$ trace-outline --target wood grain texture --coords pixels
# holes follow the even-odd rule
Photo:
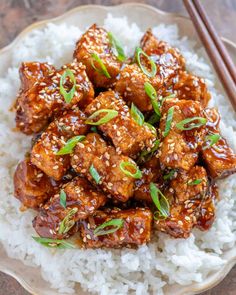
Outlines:
[[[9,44],[19,33],[19,32],[32,23],[37,21],[46,19],[57,16],[79,5],[90,4],[115,5],[122,3],[134,2],[135,1],[121,0],[39,0],[0,0],[0,48]],[[203,3],[217,30],[221,35],[236,42],[235,26],[236,20],[236,0],[204,0]],[[236,266],[219,285],[208,291],[201,294],[202,295],[236,295]],[[166,11],[179,13],[186,16],[187,14],[181,0],[136,0],[136,2],[149,4]],[[0,273],[0,295],[29,295],[14,279],[4,274]]]

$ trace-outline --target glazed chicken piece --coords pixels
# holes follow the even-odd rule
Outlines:
[[[80,63],[74,62],[64,66],[60,70],[54,71],[52,68],[52,72],[43,71],[38,74],[34,70],[33,74],[35,74],[33,81],[30,77],[30,72],[24,73],[22,77],[23,84],[23,88],[30,86],[29,89],[20,90],[20,92],[16,104],[16,125],[19,130],[26,134],[36,133],[42,130],[48,123],[52,117],[62,110],[69,109],[74,105],[77,104],[83,109],[87,104],[91,102],[94,96],[94,92],[93,87],[86,74],[85,70],[85,66]],[[71,102],[66,104],[64,97],[60,92],[60,82],[61,76],[68,68],[74,75],[76,83],[76,90]],[[68,77],[63,87],[69,91],[73,85]],[[45,74],[43,78],[39,75],[42,75]],[[39,80],[36,80],[39,76]]]
[[[105,212],[101,211],[97,211],[94,215],[87,220],[82,222],[81,235],[86,248],[98,248],[102,247],[113,248],[119,248],[123,246],[132,247],[140,245],[145,244],[150,241],[151,230],[152,214],[150,210],[142,208],[136,208],[138,209],[122,210],[114,210]],[[94,231],[99,225],[114,219],[123,219],[123,226],[119,229],[111,234],[99,235],[94,235]]]
[[[77,107],[68,111],[65,111],[62,116],[56,119],[50,124],[46,130],[41,136],[32,149],[31,156],[31,160],[33,164],[43,171],[49,176],[56,180],[60,180],[66,172],[70,166],[70,155],[55,155],[63,146],[64,148],[66,142],[73,137],[78,135],[82,135],[87,133],[89,129],[88,125],[85,124],[85,116]]]
[[[80,220],[86,219],[89,215],[93,215],[96,210],[100,207],[104,205],[106,201],[106,196],[95,188],[85,179],[80,177],[76,177],[70,182],[66,184],[63,188],[63,190],[66,195],[66,208],[64,208],[60,202],[60,195],[59,193],[55,195],[41,208],[39,213],[32,223],[37,233],[42,237],[48,238],[59,239],[67,238],[78,230],[78,225],[75,223]]]
[[[142,178],[135,181],[135,185],[134,196],[135,199],[140,201],[144,201],[148,203],[153,203],[152,199],[150,195],[150,184],[151,182],[158,183],[158,187],[163,185],[163,178],[159,160],[157,156],[158,155],[154,155],[143,165],[141,170],[142,172]]]
[[[235,172],[236,172],[236,156],[232,149],[229,146],[226,140],[221,136],[218,141],[213,145],[209,147],[210,142],[206,141],[203,147],[202,154],[203,159],[206,164],[209,173],[212,178],[222,178],[227,176]],[[220,134],[219,125],[220,119],[220,115],[216,109],[212,108],[212,109],[205,109],[205,115],[208,121],[206,126],[207,130],[207,136],[210,136],[214,134]]]
[[[141,126],[137,124],[131,115],[128,106],[124,102],[118,95],[118,94],[112,91],[108,91],[99,94],[97,98],[86,108],[85,113],[89,116],[98,110],[105,109],[109,109],[118,111],[118,115],[106,123],[99,125],[98,128],[107,136],[111,139],[115,147],[118,154],[122,153],[123,154],[135,158],[140,151],[145,148],[151,148],[156,138],[152,131],[145,125]],[[101,113],[99,117],[97,117],[95,121],[97,121],[105,115],[105,113]]]
[[[23,206],[28,208],[37,209],[59,189],[59,183],[50,178],[40,170],[36,166],[31,163],[29,158],[26,159],[19,163],[16,169],[14,176],[14,196],[19,199]]]
[[[74,54],[74,58],[83,63],[86,67],[86,71],[89,78],[96,87],[100,87],[107,88],[111,86],[115,81],[116,77],[119,73],[122,63],[118,61],[118,60],[114,53],[111,42],[110,42],[107,31],[103,28],[99,27],[95,24],[94,24],[85,32],[77,43],[76,48]],[[100,59],[107,71],[107,75],[105,75],[101,68],[101,65],[91,55],[96,54]]]
[[[163,166],[170,168],[180,168],[185,170],[189,170],[196,162],[198,158],[198,154],[204,142],[206,131],[205,125],[189,130],[182,130],[177,128],[176,124],[186,119],[190,119],[194,117],[198,117],[205,118],[202,108],[199,102],[189,100],[167,99],[164,103],[161,112],[162,117],[160,123],[160,127],[162,139],[160,146],[160,161]],[[164,137],[164,133],[166,126],[167,117],[168,111],[172,107],[174,107],[173,120],[172,118],[171,127],[169,133]],[[192,123],[195,124],[200,122],[197,120],[188,124],[184,124],[184,128],[190,128]]]
[[[95,170],[97,174],[98,172],[99,181],[97,180],[98,186],[102,188],[102,190],[112,195],[118,200],[122,202],[126,202],[133,194],[134,184],[134,178],[125,174],[120,168],[121,162],[128,162],[137,167],[134,161],[128,157],[123,155],[118,155],[113,146],[108,146],[106,142],[101,138],[101,136],[95,133],[89,133],[83,142],[79,142],[76,147],[73,154],[71,162],[73,169],[77,172],[87,177],[89,181],[95,183],[94,179],[91,173],[92,166]]]
[[[203,79],[196,76],[188,73],[185,71],[181,71],[177,77],[173,79],[173,90],[175,90],[176,95],[179,99],[190,100],[198,101],[201,103],[202,107],[206,107],[211,97],[211,96]]]
[[[209,192],[209,185],[206,172],[204,168],[199,166],[194,166],[189,172],[183,171],[178,172],[177,177],[171,181],[169,189],[165,191],[165,195],[168,199],[170,203],[170,216],[163,220],[156,220],[155,225],[156,229],[166,233],[176,238],[186,238],[190,235],[192,228],[196,225],[198,221],[199,213],[200,208],[208,208],[209,203],[204,200],[210,199]],[[198,180],[201,180],[201,182],[195,184],[193,183]],[[213,214],[215,208],[211,207]]]

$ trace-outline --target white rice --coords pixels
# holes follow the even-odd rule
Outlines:
[[[34,242],[31,237],[34,233],[31,223],[35,213],[30,210],[24,213],[19,212],[20,203],[13,196],[13,186],[12,179],[15,167],[24,156],[30,145],[30,138],[12,131],[14,124],[14,114],[7,111],[16,97],[19,85],[18,68],[22,61],[48,61],[58,66],[71,61],[75,43],[82,33],[78,27],[73,26],[48,24],[43,30],[37,30],[27,37],[14,49],[11,65],[4,77],[0,77],[0,191],[0,240],[10,257],[18,258],[28,264],[40,267],[44,279],[49,281],[53,288],[64,294],[73,292],[77,281],[86,290],[104,295],[121,294],[135,294],[139,295],[152,294],[163,294],[162,287],[167,284],[177,283],[181,285],[187,285],[193,282],[202,282],[208,275],[222,267],[226,263],[222,258],[222,252],[235,246],[236,213],[235,206],[236,177],[232,176],[219,182],[221,199],[217,206],[217,216],[212,228],[207,232],[202,232],[195,230],[188,240],[178,239],[172,239],[166,235],[157,233],[149,245],[141,247],[137,250],[124,249],[120,250],[69,250],[52,252]],[[221,126],[223,135],[227,138],[232,147],[236,150],[236,122],[234,113],[230,105],[224,97],[214,89],[214,76],[210,67],[202,57],[202,50],[194,52],[194,44],[186,38],[179,39],[177,26],[161,24],[153,29],[156,36],[179,48],[186,59],[188,70],[206,79],[212,95],[211,105],[217,106],[222,116]],[[104,26],[115,34],[125,45],[126,53],[132,53],[143,34],[136,24],[129,24],[126,18],[114,18],[109,14],[104,22]]]

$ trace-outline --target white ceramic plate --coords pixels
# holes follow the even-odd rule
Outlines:
[[[10,64],[12,49],[20,42],[22,38],[29,34],[33,30],[43,28],[49,22],[60,24],[64,22],[71,25],[78,25],[82,30],[91,25],[91,21],[101,24],[109,11],[115,16],[127,16],[129,21],[137,23],[143,31],[148,27],[152,27],[160,23],[171,24],[176,23],[179,28],[180,36],[187,36],[197,42],[197,46],[202,46],[194,29],[192,22],[187,18],[173,14],[165,13],[150,6],[139,4],[131,3],[118,6],[108,7],[91,5],[78,7],[57,18],[43,21],[34,24],[25,29],[10,45],[0,50],[0,74],[7,70]],[[49,284],[41,277],[40,269],[32,267],[26,266],[19,260],[9,258],[2,246],[0,249],[0,270],[12,276],[19,281],[22,286],[31,293],[37,295],[58,295],[56,291],[50,288]],[[236,249],[231,249],[230,251],[224,252],[223,257],[227,262],[221,270],[209,275],[205,281],[201,283],[196,283],[186,286],[181,286],[176,284],[165,287],[165,295],[188,295],[200,293],[216,285],[225,277],[236,262]],[[224,39],[224,41],[233,58],[236,58],[236,45],[229,41]],[[80,295],[87,295],[82,291],[78,285],[75,292]],[[217,87],[221,92],[223,91],[218,80]]]

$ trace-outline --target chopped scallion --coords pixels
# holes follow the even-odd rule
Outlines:
[[[65,147],[63,147],[55,154],[58,155],[64,155],[72,153],[74,148],[77,144],[79,142],[85,139],[85,136],[83,135],[78,135],[80,136],[75,136],[68,140],[64,146]]]
[[[164,132],[163,136],[165,137],[169,134],[171,127],[172,120],[173,118],[174,110],[174,106],[170,107],[172,108],[169,108],[167,115],[166,123]]]
[[[155,62],[151,59],[151,57],[146,54],[140,47],[137,47],[136,50],[136,59],[139,66],[143,72],[143,73],[149,77],[154,77],[156,75],[157,69]],[[147,59],[151,66],[151,71],[148,70],[146,66],[142,64],[141,58],[141,54],[142,55]]]
[[[110,43],[115,50],[116,52],[117,59],[122,62],[126,59],[126,57],[123,49],[121,44],[114,36],[111,32],[108,32],[108,36]]]
[[[122,226],[123,228],[124,220],[122,219],[113,219],[106,222],[105,222],[99,226],[94,230],[94,235],[97,236],[105,235],[113,233],[120,229]],[[109,229],[105,229],[105,228],[109,227]],[[111,227],[113,228],[110,228]]]
[[[75,77],[73,73],[70,69],[66,69],[62,75],[61,74],[60,83],[60,92],[61,94],[64,98],[66,102],[66,103],[70,103],[74,96],[76,89],[76,81]],[[64,86],[67,80],[67,77],[69,77],[73,85],[72,86],[70,90],[71,91],[67,91],[67,90]]]
[[[99,183],[101,179],[101,177],[97,171],[93,164],[92,164],[89,169],[89,171],[94,180],[95,180],[96,184],[100,184]]]
[[[111,78],[111,77],[108,71],[107,70],[107,69],[103,62],[100,58],[96,53],[92,53],[91,56],[92,57],[91,64],[94,69],[99,73],[104,75],[105,77],[110,78]],[[95,61],[99,66],[101,68],[97,68],[94,63]]]
[[[142,177],[142,173],[135,164],[127,161],[122,161],[120,164],[120,168],[122,172],[126,174],[126,175],[134,178],[139,179]],[[131,169],[135,171],[134,172],[130,171]]]
[[[114,118],[118,115],[118,111],[111,109],[100,109],[92,114],[85,122],[86,124],[93,125],[100,125],[104,124],[108,122]],[[94,119],[100,115],[100,114],[105,113],[107,114],[100,119],[99,120],[94,122],[93,119]]]
[[[138,125],[142,126],[144,122],[144,116],[140,110],[132,103],[131,108],[131,115],[132,117]]]
[[[193,118],[188,118],[181,121],[176,124],[176,127],[180,130],[190,130],[201,127],[207,123],[207,119],[202,117],[191,117]],[[185,126],[186,125],[188,126]]]
[[[166,218],[168,217],[170,212],[170,208],[169,203],[167,199],[162,193],[156,185],[152,181],[150,184],[150,193],[153,201],[160,213],[159,213],[161,217]]]

